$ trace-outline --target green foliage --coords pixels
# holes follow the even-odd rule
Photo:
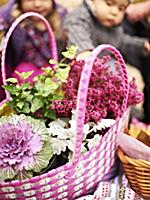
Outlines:
[[[66,48],[67,50],[68,51],[62,52],[62,54],[65,58],[72,59],[73,59],[76,52],[78,48],[77,46],[71,45],[70,47]]]
[[[23,113],[27,115],[29,115],[42,118],[43,119],[55,119],[55,112],[49,108],[53,100],[58,100],[63,98],[62,84],[65,82],[68,76],[70,70],[70,66],[68,64],[64,63],[65,59],[70,59],[74,58],[76,51],[76,47],[72,46],[71,47],[66,49],[68,50],[62,53],[63,54],[65,58],[60,62],[51,59],[49,62],[52,66],[45,68],[43,68],[43,72],[41,75],[37,76],[35,82],[31,83],[27,80],[29,77],[33,72],[25,72],[21,73],[17,72],[17,73],[20,77],[22,83],[20,84],[16,78],[10,78],[6,80],[8,84],[3,86],[10,94],[11,96],[11,101],[9,102],[9,106],[11,106],[18,114]]]

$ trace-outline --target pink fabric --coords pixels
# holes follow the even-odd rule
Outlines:
[[[19,76],[15,71],[18,71],[19,73],[33,71],[32,75],[27,79],[27,81],[32,82],[34,78],[35,77],[40,74],[42,73],[42,69],[37,67],[34,65],[30,63],[24,62],[20,64],[16,67],[14,72],[12,73],[11,77],[15,77],[16,78],[20,81],[18,82],[22,82]]]
[[[35,77],[40,74],[42,73],[42,72],[41,68],[39,68],[32,64],[27,62],[24,62],[20,64],[15,68],[14,72],[10,72],[12,71],[10,69],[8,75],[7,73],[7,78],[12,77],[17,78],[20,84],[22,82],[21,78],[19,76],[15,71],[21,72],[19,73],[33,71],[32,75],[27,79],[27,81],[32,82],[34,78]],[[3,83],[2,78],[2,76],[0,76],[0,101],[1,101],[6,98],[6,95],[4,89],[2,87]],[[7,65],[6,68],[8,68],[9,69]]]

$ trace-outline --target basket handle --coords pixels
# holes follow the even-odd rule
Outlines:
[[[6,51],[9,40],[12,34],[20,22],[21,22],[25,19],[32,16],[38,17],[41,21],[42,20],[46,27],[48,31],[50,40],[50,46],[52,59],[58,60],[57,47],[54,34],[52,29],[48,21],[41,15],[37,13],[33,12],[29,12],[21,15],[14,21],[8,31],[4,40],[3,46],[2,48],[1,65],[2,78],[3,84],[7,84],[6,81],[6,68],[5,63],[6,55]],[[6,99],[9,99],[10,97],[9,92],[5,91],[6,93]]]
[[[92,51],[91,55],[86,59],[84,68],[83,69],[80,80],[78,92],[77,102],[77,106],[76,113],[77,111],[76,120],[76,135],[74,151],[73,158],[75,161],[79,159],[81,151],[81,147],[83,139],[83,131],[84,123],[86,108],[86,104],[88,88],[93,64],[96,58],[101,52],[105,50],[109,50],[115,57],[119,62],[123,73],[122,75],[123,77],[123,83],[125,94],[121,110],[120,110],[118,118],[120,118],[125,110],[126,110],[128,98],[128,92],[129,88],[127,72],[125,63],[122,56],[117,49],[116,49],[110,45],[104,44],[102,45],[100,45]]]

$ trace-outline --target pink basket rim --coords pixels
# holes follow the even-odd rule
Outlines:
[[[82,71],[80,80],[79,85],[77,100],[77,107],[76,124],[75,145],[73,154],[73,158],[74,160],[78,160],[80,158],[82,142],[83,140],[83,131],[85,116],[86,108],[86,104],[88,89],[90,78],[92,70],[93,64],[98,55],[105,50],[106,50],[112,53],[115,57],[119,63],[121,67],[122,71],[123,80],[122,81],[124,87],[125,95],[123,102],[122,107],[120,111],[119,118],[120,118],[127,107],[128,96],[129,88],[128,77],[127,72],[126,65],[122,56],[118,50],[114,47],[108,44],[105,44],[97,46],[94,50],[93,50],[91,54],[85,61],[85,65]]]

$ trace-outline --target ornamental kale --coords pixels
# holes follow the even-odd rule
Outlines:
[[[52,151],[48,131],[44,124],[38,120],[34,119],[29,116],[21,115],[15,115],[13,114],[8,116],[4,116],[0,118],[0,179],[4,180],[11,179],[23,179],[27,178],[32,177],[34,172],[39,173],[42,169],[46,168],[53,154]]]

